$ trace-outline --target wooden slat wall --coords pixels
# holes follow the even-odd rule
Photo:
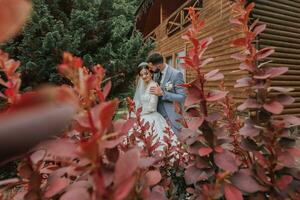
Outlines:
[[[289,67],[289,72],[273,80],[272,85],[278,86],[291,87],[295,89],[294,91],[290,93],[297,101],[291,106],[287,106],[283,114],[294,114],[300,117],[300,0],[274,0],[270,1],[262,0],[252,0],[255,2],[256,6],[253,13],[253,18],[260,18],[261,21],[267,24],[267,28],[260,36],[258,42],[259,49],[269,46],[275,47],[276,51],[270,58],[273,62],[269,66],[284,66]]]
[[[272,81],[272,84],[278,86],[292,87],[296,90],[290,93],[297,100],[293,105],[286,108],[283,114],[295,114],[300,117],[300,0],[274,0],[270,1],[262,0],[252,0],[257,4],[252,16],[255,18],[259,17],[261,21],[267,24],[267,30],[261,34],[258,44],[260,49],[269,46],[275,46],[276,52],[271,57],[273,66],[285,66],[289,67],[289,72]],[[238,69],[238,62],[230,58],[231,55],[241,50],[241,49],[230,47],[230,44],[233,39],[240,36],[231,30],[232,26],[229,21],[232,14],[232,2],[229,0],[203,0],[203,6],[200,17],[206,20],[206,25],[199,34],[199,38],[210,36],[214,37],[214,42],[210,46],[205,56],[216,59],[206,67],[205,71],[209,71],[213,69],[219,69],[225,74],[225,86],[230,90],[232,95],[237,103],[241,102],[249,95],[242,89],[237,89],[233,87],[237,79],[243,76],[243,73],[231,73]],[[181,37],[186,29],[180,31],[169,37],[166,34],[166,27],[167,21],[165,21],[155,30],[157,35],[156,50],[160,52],[165,56],[169,56],[185,49],[191,49],[191,44],[187,44]],[[214,88],[218,87],[218,83],[211,82],[207,88]],[[187,81],[193,80],[193,76],[191,72],[187,72]]]
[[[220,69],[225,77],[225,87],[230,90],[230,94],[234,97],[236,103],[239,103],[245,99],[247,95],[241,88],[238,89],[234,87],[236,80],[243,76],[245,73],[232,73],[238,69],[239,63],[235,60],[231,58],[231,55],[242,50],[231,46],[232,40],[239,37],[239,34],[232,31],[232,26],[229,21],[232,15],[232,2],[228,0],[205,0],[203,6],[203,12],[201,12],[201,17],[206,20],[206,25],[203,29],[203,31],[199,33],[199,37],[201,38],[209,36],[213,37],[214,41],[209,47],[204,57],[209,57],[214,58],[214,61],[208,65],[204,70],[206,72],[216,69]],[[210,82],[207,84],[207,88],[212,89],[219,87],[219,81],[215,82]]]
[[[225,85],[231,92],[234,98],[239,102],[246,97],[246,94],[239,89],[234,88],[233,86],[236,80],[244,74],[234,74],[231,72],[238,69],[239,63],[230,57],[233,54],[240,51],[240,49],[230,47],[230,44],[233,39],[238,37],[238,34],[231,30],[232,26],[229,21],[232,13],[231,7],[232,3],[228,0],[203,0],[203,7],[200,12],[200,17],[206,20],[206,24],[203,29],[199,34],[199,38],[203,38],[208,36],[212,36],[214,40],[207,50],[205,57],[211,57],[215,60],[207,66],[203,71],[209,71],[215,69],[219,69],[225,74]],[[170,37],[165,34],[165,24],[163,24],[156,30],[157,36],[156,51],[161,52],[164,56],[168,56],[183,50],[191,48],[191,44],[187,44],[181,37],[182,35],[187,29],[178,32]],[[219,82],[210,82],[207,88],[217,88]],[[189,81],[193,79],[193,74],[188,71],[186,79]]]

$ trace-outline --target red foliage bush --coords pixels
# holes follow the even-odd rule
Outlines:
[[[154,134],[148,134],[151,125],[143,121],[140,116],[141,110],[135,113],[135,118],[129,116],[125,119],[113,120],[118,104],[118,99],[106,100],[112,82],[105,82],[105,69],[99,65],[93,67],[93,71],[89,72],[82,64],[82,60],[66,52],[63,57],[63,63],[58,66],[59,71],[71,81],[73,85],[67,89],[78,104],[77,114],[72,123],[64,132],[62,137],[43,142],[28,153],[20,163],[18,169],[19,178],[2,182],[5,186],[0,191],[8,191],[12,188],[18,188],[15,193],[11,193],[4,199],[73,199],[79,195],[81,199],[130,199],[139,197],[145,199],[166,199],[165,189],[157,184],[161,182],[163,176],[168,179],[167,174],[161,174],[160,170],[183,164],[183,149],[180,145],[174,146],[170,136],[171,132],[167,129],[162,150],[158,148],[162,146],[155,138]],[[14,94],[5,96],[9,101],[12,97],[21,96],[13,101],[9,109],[14,109],[28,93],[20,94],[17,89]],[[12,73],[7,73],[8,82],[13,79],[20,80]],[[64,90],[57,95],[54,100],[59,101],[66,101],[62,99]],[[166,187],[170,186],[170,181],[162,183]],[[132,101],[128,99],[130,107],[134,106]],[[132,128],[134,123],[138,125],[137,129]],[[126,137],[131,129],[132,135]],[[143,148],[138,147],[142,141]]]
[[[265,48],[258,51],[253,44],[254,38],[266,28],[264,24],[259,25],[257,19],[249,28],[248,23],[250,13],[254,6],[254,2],[245,7],[246,1],[242,0],[237,0],[233,6],[234,16],[230,21],[236,26],[234,30],[244,35],[240,38],[236,39],[231,43],[235,46],[244,47],[242,52],[231,56],[241,62],[240,69],[248,72],[248,76],[237,81],[236,87],[248,87],[252,95],[241,105],[236,109],[240,111],[249,110],[251,115],[243,124],[239,119],[227,93],[222,86],[223,90],[205,91],[205,82],[223,79],[223,75],[216,69],[204,75],[203,67],[212,60],[211,58],[203,59],[202,56],[213,38],[206,38],[199,41],[196,34],[204,24],[203,20],[197,21],[198,15],[191,9],[192,27],[182,38],[189,40],[194,46],[187,56],[183,58],[185,62],[184,66],[194,71],[196,79],[189,83],[185,84],[189,92],[186,104],[187,108],[187,119],[191,124],[186,123],[191,130],[183,130],[186,144],[189,145],[188,152],[196,156],[186,170],[185,177],[187,184],[193,186],[187,190],[193,194],[192,199],[218,199],[224,196],[228,199],[240,199],[244,197],[256,199],[299,199],[299,171],[294,165],[294,158],[299,155],[300,150],[294,146],[296,138],[291,134],[289,127],[300,124],[300,119],[292,116],[284,117],[272,117],[282,112],[284,106],[293,103],[294,99],[286,94],[292,89],[269,86],[270,79],[285,73],[288,69],[284,67],[266,67],[269,61],[257,65],[257,61],[262,61],[274,52],[273,48]],[[208,113],[207,102],[217,102],[223,106],[225,115],[221,116],[217,113]],[[272,89],[280,93],[277,97],[272,97],[268,94]],[[200,131],[192,132],[198,126]]]
[[[182,38],[192,43],[193,47],[183,59],[185,68],[192,70],[196,78],[192,82],[184,84],[188,91],[188,96],[185,103],[187,113],[180,111],[183,116],[181,121],[184,127],[179,137],[183,144],[174,145],[170,130],[166,128],[164,141],[157,141],[151,125],[142,120],[140,108],[136,112],[134,102],[129,98],[127,99],[129,115],[115,121],[114,116],[119,104],[118,99],[106,100],[112,84],[105,77],[105,69],[100,65],[93,66],[91,72],[83,64],[82,59],[67,53],[63,54],[63,63],[57,67],[60,73],[70,80],[73,85],[46,89],[34,93],[28,92],[20,93],[19,89],[21,84],[17,70],[19,63],[9,59],[7,54],[0,52],[0,64],[5,76],[0,82],[6,89],[0,94],[9,104],[8,112],[26,107],[30,108],[42,102],[67,102],[75,105],[77,110],[72,122],[63,132],[62,136],[41,143],[25,154],[18,167],[18,177],[0,182],[1,199],[83,199],[174,199],[187,198],[182,189],[190,194],[189,199],[241,199],[245,198],[256,199],[299,199],[299,170],[294,167],[294,158],[300,154],[299,149],[295,147],[295,139],[289,127],[300,125],[300,119],[292,116],[274,116],[283,112],[283,107],[292,103],[294,99],[287,94],[291,89],[269,86],[269,80],[288,71],[285,67],[270,67],[265,59],[274,52],[273,48],[256,49],[253,43],[254,38],[265,29],[265,25],[259,24],[257,20],[248,27],[249,15],[254,6],[253,2],[245,7],[245,0],[236,0],[233,10],[235,16],[230,20],[235,26],[235,31],[242,33],[242,37],[234,40],[231,44],[244,48],[242,52],[231,56],[241,62],[240,69],[248,72],[248,76],[238,80],[235,87],[247,87],[252,94],[244,103],[236,108],[225,87],[221,82],[219,90],[206,91],[205,86],[207,82],[222,80],[225,76],[217,69],[205,74],[202,70],[213,58],[202,58],[213,39],[210,37],[198,40],[197,34],[205,23],[193,9],[189,9],[192,26]],[[221,105],[225,113],[212,112],[208,110],[208,104]],[[237,111],[249,110],[251,116],[241,121]],[[275,97],[269,94],[273,89],[280,94]]]

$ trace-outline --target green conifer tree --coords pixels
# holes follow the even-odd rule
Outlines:
[[[21,69],[22,73],[23,87],[35,87],[43,83],[52,83],[59,84],[68,82],[57,73],[56,67],[61,61],[63,51],[68,51],[84,59],[84,63],[87,67],[91,67],[95,64],[99,63],[104,65],[107,70],[108,76],[114,76],[120,74],[124,75],[113,80],[113,89],[112,94],[115,95],[128,90],[128,82],[132,82],[134,70],[138,63],[144,60],[148,52],[153,48],[153,44],[144,44],[141,34],[137,33],[133,34],[134,18],[134,13],[141,0],[33,0],[33,9],[32,16],[21,34],[1,47],[6,51],[14,58],[20,60],[22,63]]]

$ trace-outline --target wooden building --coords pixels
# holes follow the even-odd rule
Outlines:
[[[212,36],[214,41],[209,47],[205,56],[214,58],[213,62],[209,64],[205,70],[219,69],[225,74],[225,85],[231,92],[238,103],[246,97],[244,92],[240,89],[233,88],[234,82],[244,74],[240,73],[233,73],[238,67],[239,63],[229,56],[241,50],[229,46],[233,39],[238,37],[238,33],[231,31],[232,26],[229,21],[232,14],[232,0],[144,0],[140,6],[136,14],[136,24],[135,28],[143,34],[145,39],[150,39],[154,41],[156,45],[155,51],[161,52],[165,58],[167,63],[183,71],[187,81],[191,80],[193,77],[189,71],[185,71],[180,68],[180,57],[186,54],[191,45],[181,38],[182,34],[186,31],[190,23],[188,15],[188,8],[192,6],[200,12],[200,17],[206,20],[206,25],[199,34],[199,38]],[[289,72],[272,81],[272,84],[277,86],[292,87],[296,89],[290,94],[297,100],[294,104],[285,108],[284,114],[295,114],[300,116],[300,0],[251,0],[257,4],[252,14],[252,18],[260,18],[261,21],[267,24],[267,28],[259,37],[256,42],[259,48],[263,48],[267,46],[271,46],[275,47],[276,51],[271,57],[273,66],[284,66],[289,67]],[[217,87],[216,83],[210,83],[209,87]]]

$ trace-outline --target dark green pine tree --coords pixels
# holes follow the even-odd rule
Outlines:
[[[61,61],[63,51],[68,51],[83,58],[86,66],[91,67],[95,64],[99,63],[104,65],[107,70],[108,76],[112,77],[120,74],[124,74],[124,76],[113,79],[113,95],[120,95],[120,93],[128,91],[128,83],[132,82],[133,73],[138,63],[144,60],[148,52],[153,48],[153,44],[145,44],[142,40],[142,36],[138,33],[133,34],[134,14],[141,0],[33,0],[33,12],[31,17],[21,34],[6,44],[2,48],[9,53],[14,58],[22,62],[21,70],[23,83],[23,87],[35,87],[43,83],[52,83],[59,84],[67,82],[57,72],[56,67]]]

